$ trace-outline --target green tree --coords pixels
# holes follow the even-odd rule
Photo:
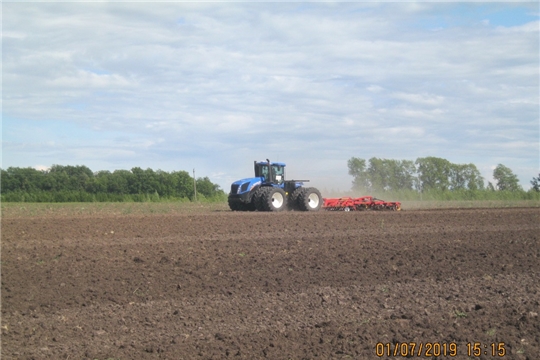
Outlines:
[[[394,172],[395,186],[394,184],[395,189],[400,190],[413,190],[416,178],[416,168],[414,162],[410,160],[402,160],[397,162]]]
[[[480,172],[475,165],[471,163],[471,164],[466,165],[464,169],[466,181],[467,181],[467,188],[470,190],[482,190],[485,188],[484,183],[484,178],[482,177]]]
[[[370,188],[369,176],[367,172],[366,166],[366,162],[364,159],[360,159],[355,157],[348,160],[348,171],[349,175],[353,176],[353,180],[352,187],[355,190],[360,191],[364,191]]]
[[[414,182],[414,177],[415,169],[414,162],[406,160],[398,160],[388,159],[370,158],[367,171],[371,190],[379,191],[412,190]]]
[[[48,176],[50,179],[50,181],[53,186],[52,190],[54,191],[71,190],[70,187],[70,182],[69,175],[64,171],[49,171]]]
[[[94,175],[92,171],[88,167],[79,165],[75,166],[69,166],[71,165],[64,166],[54,164],[48,172],[48,175],[56,180],[51,182],[57,187],[57,190],[84,191]]]
[[[448,160],[435,157],[428,157],[424,158],[418,158],[416,161],[420,191],[433,190],[448,190],[450,187],[450,177],[452,170],[452,165]]]
[[[493,172],[493,177],[496,182],[496,186],[498,190],[514,191],[518,191],[522,190],[521,186],[519,185],[519,181],[516,175],[512,171],[511,169],[499,163]]]
[[[369,188],[372,191],[383,191],[388,189],[390,181],[391,175],[391,170],[387,160],[383,159],[375,158],[371,158],[367,169]]]
[[[161,170],[157,170],[155,173],[155,178],[158,184],[159,191],[158,192],[160,196],[162,196],[169,197],[174,196],[174,179],[172,175],[166,172]]]
[[[531,183],[532,187],[532,190],[539,192],[540,192],[540,172],[537,178],[533,177],[533,178],[530,183]]]
[[[132,194],[143,194],[144,192],[144,185],[145,175],[144,170],[139,167],[135,167],[131,169],[131,174],[132,174],[128,179],[129,193]]]
[[[45,176],[44,172],[29,167],[27,168],[10,167],[1,173],[1,180],[2,184],[1,188],[3,193],[14,191],[31,192],[41,189]]]
[[[135,167],[131,169],[132,176],[129,179],[129,186],[131,194],[152,194],[157,191],[159,194],[160,188],[156,173],[150,168],[144,170],[139,167]]]
[[[103,171],[99,171],[94,174],[93,180],[88,187],[88,191],[94,194],[101,193],[107,193],[109,188],[109,183],[112,177],[111,171],[104,170]]]
[[[130,171],[126,170],[116,170],[110,175],[110,179],[107,182],[107,188],[109,193],[117,194],[122,195],[126,194],[130,194],[130,187],[129,187],[131,179],[133,175]]]
[[[99,171],[94,174],[87,166],[70,166],[54,165],[47,171],[42,171],[31,168],[21,168],[11,167],[7,169],[0,169],[0,188],[3,201],[52,202],[93,201],[158,201],[162,199],[173,198],[187,199],[193,196],[193,178],[185,171],[178,171],[170,173],[160,170],[134,168],[130,171],[126,170],[117,170],[112,173],[108,171]],[[203,196],[214,201],[224,200],[225,193],[215,184],[206,177],[197,180],[198,191]]]
[[[175,171],[177,172],[172,172],[173,182],[175,188],[174,191],[175,196],[182,198],[190,198],[193,193],[193,179],[187,171]]]
[[[213,198],[219,195],[223,194],[223,192],[217,184],[213,184],[208,177],[203,177],[205,178],[197,178],[196,183],[197,193],[203,194],[205,198]]]
[[[484,183],[483,178],[478,170],[474,164],[450,164],[449,188],[452,190],[459,190],[464,189],[475,190],[479,190],[484,188]]]

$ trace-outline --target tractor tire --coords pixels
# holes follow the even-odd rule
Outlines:
[[[257,211],[265,211],[265,209],[263,204],[263,200],[265,193],[271,188],[269,187],[259,187],[255,192],[252,198],[252,203]]]
[[[251,197],[251,201],[250,202],[245,204],[245,211],[255,211],[257,210],[256,199],[257,199],[256,195],[260,188],[261,187],[258,187],[251,191],[253,191],[253,193]]]
[[[296,189],[295,189],[289,197],[288,203],[289,209],[290,210],[297,211],[295,210],[300,210],[298,206],[298,199],[300,195],[305,189],[306,188],[300,187]]]
[[[310,188],[303,188],[303,191],[299,195],[297,201],[297,205],[300,210],[305,211],[319,211],[323,203],[323,199],[321,194],[318,189],[309,187]]]
[[[282,211],[287,208],[287,197],[284,190],[280,188],[274,187],[268,187],[264,192],[261,197],[262,202],[262,206],[265,211],[277,212]]]
[[[228,203],[231,210],[232,211],[254,211],[255,209],[255,207],[250,203],[251,204],[247,204],[237,200],[231,200],[229,199]]]
[[[235,200],[228,199],[228,201],[229,207],[231,211],[240,211],[242,210],[239,202]]]

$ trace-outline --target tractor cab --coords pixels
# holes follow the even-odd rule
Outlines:
[[[255,161],[254,163],[255,177],[263,178],[263,182],[268,183],[280,185],[285,181],[285,164],[276,162],[272,163],[268,162],[260,162]]]

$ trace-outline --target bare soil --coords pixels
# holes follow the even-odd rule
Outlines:
[[[195,214],[2,218],[1,289],[2,359],[371,359],[383,350],[383,358],[415,357],[420,358],[540,359],[540,208],[515,208],[386,212],[245,213],[210,211]],[[439,343],[441,355],[429,354],[424,351],[433,343]]]

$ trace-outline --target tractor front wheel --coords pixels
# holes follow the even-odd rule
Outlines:
[[[267,187],[261,187],[257,189],[253,195],[252,202],[256,210],[261,211],[265,211],[264,204],[264,197],[266,193],[271,188]]]

